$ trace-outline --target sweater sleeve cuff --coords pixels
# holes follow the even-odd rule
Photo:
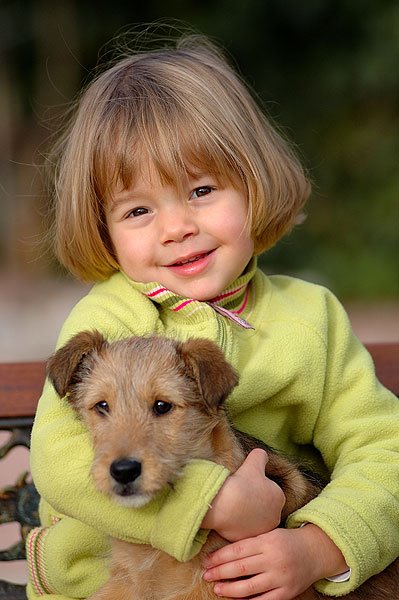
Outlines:
[[[44,555],[45,541],[51,529],[47,527],[38,527],[31,530],[26,541],[26,550],[28,569],[29,580],[37,596],[43,596],[47,594],[54,594],[55,592],[49,581],[44,562]]]
[[[348,581],[349,581],[352,571],[349,567],[346,571],[340,574],[334,576],[328,577],[326,577],[326,580],[329,581],[336,583],[342,583]],[[304,522],[299,524],[299,528],[301,528],[307,525],[308,523],[309,522]]]
[[[200,529],[204,517],[209,508],[211,503],[229,474],[227,469],[214,463],[203,460],[194,460],[186,467],[184,477],[178,480],[168,495],[157,516],[151,536],[151,545],[168,553],[180,561],[185,561],[189,560],[198,553],[207,539],[208,531]]]
[[[373,574],[369,570],[368,556],[377,561],[378,548],[373,533],[357,513],[350,507],[338,502],[331,498],[325,498],[321,494],[305,506],[289,516],[286,525],[290,528],[294,528],[305,522],[313,523],[322,529],[342,551],[347,565],[351,567],[350,578],[345,577],[339,581],[324,579],[314,585],[318,592],[328,595],[338,595],[347,594],[355,589]],[[368,553],[363,549],[368,548]],[[339,519],[335,516],[339,514]],[[358,540],[362,540],[361,545]]]
[[[106,557],[109,550],[109,540],[96,530],[68,517],[52,519],[44,526],[33,529],[27,537],[26,548],[29,578],[29,589],[34,592],[34,597],[41,596],[59,598],[86,598],[92,595],[96,589],[104,583],[109,576]]]

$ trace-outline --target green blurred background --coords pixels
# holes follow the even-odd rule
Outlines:
[[[44,231],[43,217],[46,201],[40,167],[54,132],[54,117],[64,111],[97,62],[99,50],[112,38],[134,25],[167,19],[179,19],[220,42],[233,57],[238,68],[257,95],[268,113],[294,142],[314,182],[314,190],[307,209],[308,216],[304,224],[263,257],[262,263],[268,272],[292,273],[327,285],[343,299],[392,299],[398,295],[399,170],[398,166],[399,98],[399,2],[394,0],[149,0],[124,2],[120,0],[90,2],[83,0],[1,0],[0,5],[0,140],[1,156],[0,269],[28,276],[44,276],[54,272],[54,265],[39,244]]]

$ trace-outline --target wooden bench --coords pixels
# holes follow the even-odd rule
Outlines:
[[[42,390],[45,373],[45,366],[43,362],[33,362],[31,363],[12,363],[0,364],[0,429],[10,432],[10,437],[0,448],[0,460],[6,456],[11,449],[17,446],[23,446],[29,449],[29,437],[37,402]],[[16,522],[20,524],[21,532],[21,541],[12,547],[0,552],[0,561],[21,560],[25,559],[24,540],[29,529],[38,524],[38,505],[39,497],[32,483],[27,479],[26,474],[15,473],[15,484],[11,487],[0,491],[0,526],[5,523]],[[367,345],[373,357],[379,379],[399,397],[399,343]],[[19,600],[26,598],[24,586],[14,584],[4,581],[0,581],[0,599]]]

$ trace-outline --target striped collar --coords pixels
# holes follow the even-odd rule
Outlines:
[[[244,273],[239,277],[226,289],[222,293],[208,301],[204,302],[182,297],[161,285],[155,282],[147,283],[133,282],[136,289],[145,295],[155,303],[168,310],[178,313],[182,316],[189,317],[198,311],[203,310],[205,305],[212,307],[215,311],[244,328],[253,329],[251,325],[243,319],[242,315],[247,307],[249,294],[249,284],[253,277],[256,270],[257,262],[255,257],[249,263]]]

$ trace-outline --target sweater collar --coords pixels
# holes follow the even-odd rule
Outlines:
[[[200,311],[204,311],[205,306],[210,306],[217,312],[242,327],[252,329],[254,328],[241,317],[247,307],[249,291],[249,284],[255,274],[257,263],[255,256],[248,264],[243,274],[217,296],[206,302],[180,296],[157,282],[143,283],[130,280],[134,287],[163,309],[172,311],[182,316],[189,317]]]

